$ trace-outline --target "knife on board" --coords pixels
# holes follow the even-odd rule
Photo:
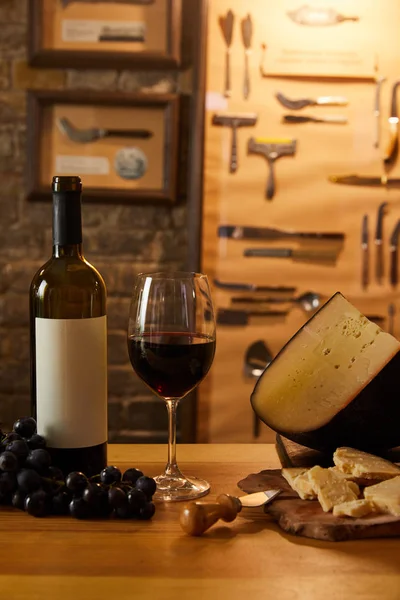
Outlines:
[[[345,124],[349,123],[348,122],[348,118],[343,115],[329,115],[318,117],[306,115],[294,115],[291,114],[282,116],[282,122],[287,123],[299,124],[312,122],[317,123]]]
[[[390,254],[390,282],[393,287],[396,287],[398,282],[398,250],[400,231],[400,218],[396,224],[391,235],[390,240],[390,246],[389,250]]]
[[[183,530],[188,534],[194,536],[200,536],[214,524],[221,519],[226,522],[233,522],[243,507],[254,508],[263,506],[271,502],[283,491],[279,489],[271,489],[250,494],[240,497],[236,497],[225,494],[219,495],[214,502],[209,502],[202,500],[186,504],[182,509],[180,515],[180,524]]]
[[[341,176],[332,175],[327,178],[333,183],[340,184],[356,186],[381,187],[390,188],[400,188],[400,178],[388,178],[385,176],[361,176],[354,174],[349,175]]]
[[[393,84],[392,90],[391,101],[390,115],[388,120],[390,136],[389,142],[384,159],[384,164],[386,171],[390,170],[393,167],[398,155],[398,150],[399,120],[397,112],[397,89],[400,84],[400,79]]]
[[[238,240],[262,239],[267,240],[275,240],[287,238],[297,238],[315,240],[329,240],[333,241],[338,240],[344,240],[346,234],[339,232],[301,232],[290,230],[286,230],[270,227],[237,226],[231,225],[223,225],[218,227],[218,237],[225,238],[230,238]]]
[[[367,214],[363,216],[362,224],[361,241],[362,263],[361,278],[363,290],[367,288],[369,283],[369,237],[368,218]]]
[[[297,287],[287,286],[275,286],[250,284],[246,283],[234,282],[223,282],[217,279],[213,279],[214,285],[219,288],[231,291],[241,291],[260,292],[283,293],[292,293],[296,292]]]
[[[262,257],[285,258],[290,258],[298,260],[323,261],[335,261],[337,257],[337,252],[319,250],[283,248],[248,248],[243,251],[243,257]]]
[[[383,244],[383,218],[385,213],[385,209],[388,203],[384,202],[379,205],[377,213],[376,227],[375,236],[376,260],[376,279],[379,284],[382,284],[384,269]]]
[[[280,103],[285,107],[292,110],[299,110],[305,107],[310,106],[345,106],[348,102],[346,97],[340,96],[321,96],[314,99],[310,98],[306,98],[294,100],[290,99],[280,92],[276,92],[275,96]]]
[[[288,311],[268,310],[257,311],[223,308],[217,309],[217,315],[216,320],[218,324],[223,325],[245,326],[249,324],[251,317],[283,317],[288,315]]]
[[[226,46],[225,59],[225,72],[224,95],[226,97],[230,97],[232,92],[231,89],[230,59],[231,48],[233,32],[234,18],[234,13],[229,9],[225,16],[219,16],[219,23]]]
[[[243,95],[244,99],[248,99],[250,92],[250,84],[249,61],[249,57],[251,53],[251,46],[253,30],[252,21],[250,14],[247,14],[246,18],[241,20],[241,25],[242,39],[245,50],[245,65],[244,72],[243,91]]]

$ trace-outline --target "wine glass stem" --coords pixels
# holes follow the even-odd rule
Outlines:
[[[179,398],[166,399],[168,414],[168,462],[165,471],[165,475],[171,477],[181,477],[182,475],[176,463],[176,412],[179,401]]]

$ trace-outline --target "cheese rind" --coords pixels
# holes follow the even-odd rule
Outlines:
[[[390,514],[394,516],[400,516],[400,475],[391,479],[382,482],[376,485],[368,487],[364,491],[364,497],[375,505],[381,512]]]
[[[338,517],[342,517],[346,516],[356,518],[364,517],[372,512],[374,512],[375,508],[373,504],[369,500],[363,499],[354,500],[333,506],[333,515]]]
[[[337,449],[334,453],[333,458],[335,465],[344,473],[351,475],[356,478],[370,479],[383,481],[400,475],[400,468],[389,461],[368,453],[355,449],[347,447],[343,447]]]
[[[283,468],[282,471],[282,475],[286,480],[292,488],[293,490],[297,492],[301,499],[308,500],[314,500],[318,497],[308,476],[309,468]]]
[[[309,470],[308,475],[309,479],[312,484],[322,508],[325,512],[329,512],[336,505],[355,500],[359,497],[359,488],[354,482],[350,482],[338,476],[330,470],[316,466]]]

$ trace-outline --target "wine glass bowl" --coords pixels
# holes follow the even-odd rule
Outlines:
[[[147,385],[153,391],[166,402],[168,413],[168,461],[164,474],[156,477],[157,487],[156,497],[165,500],[185,500],[200,497],[209,491],[209,483],[194,477],[185,477],[178,468],[176,460],[176,409],[179,401],[198,385],[208,372],[213,361],[216,341],[214,312],[207,276],[199,273],[174,272],[172,273],[145,273],[137,276],[132,295],[128,328],[128,348],[131,364],[136,373]]]

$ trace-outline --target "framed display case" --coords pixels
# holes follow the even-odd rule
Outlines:
[[[92,0],[29,0],[29,59],[31,64],[37,66],[80,68],[144,68],[149,69],[176,68],[180,62],[181,22],[181,0]]]
[[[178,144],[178,95],[125,94],[66,91],[29,91],[27,120],[28,136],[28,153],[27,194],[29,200],[51,200],[50,183],[53,175],[79,175],[83,179],[86,201],[113,203],[137,203],[158,202],[173,203],[176,199],[176,175]]]

